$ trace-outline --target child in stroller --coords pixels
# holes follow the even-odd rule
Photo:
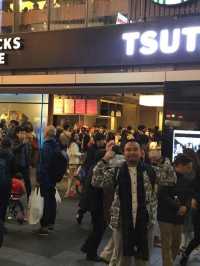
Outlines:
[[[17,221],[19,224],[23,224],[25,220],[25,216],[24,207],[22,199],[23,195],[27,194],[26,193],[26,190],[25,185],[22,179],[22,177],[20,173],[18,173],[12,178],[12,182],[11,195],[9,205],[9,214],[8,219],[12,219],[17,220]]]

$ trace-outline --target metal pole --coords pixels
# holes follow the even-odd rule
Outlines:
[[[44,102],[44,96],[42,93],[42,100],[41,98],[42,102],[41,105],[41,109],[40,124],[40,128],[39,132],[40,132],[39,138],[40,148],[42,147],[42,141],[43,127],[43,116]]]
[[[51,9],[53,6],[52,1],[54,0],[47,0],[47,13],[48,11],[47,18],[47,30],[50,31],[51,29]]]
[[[13,27],[12,32],[19,32],[20,24],[21,20],[20,5],[19,0],[15,0],[13,1],[14,15],[14,23]]]
[[[84,0],[86,1],[85,4],[85,27],[88,27],[89,17],[88,19],[89,13],[89,1],[91,0]]]
[[[132,0],[128,0],[128,16],[129,24],[132,19]]]

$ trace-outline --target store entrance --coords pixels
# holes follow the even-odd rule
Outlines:
[[[104,127],[111,131],[115,131],[119,128],[126,128],[129,126],[135,129],[140,125],[145,125],[146,128],[152,129],[157,127],[162,131],[163,119],[163,110],[164,96],[162,92],[155,92],[151,91],[151,93],[117,93],[112,95],[100,96],[91,95],[82,97],[73,95],[54,95],[53,122],[55,126],[61,125],[64,121],[68,123],[70,127],[78,126],[85,126],[89,128],[94,126],[99,127]]]

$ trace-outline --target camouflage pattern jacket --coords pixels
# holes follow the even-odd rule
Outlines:
[[[177,182],[177,178],[176,173],[173,166],[168,158],[164,158],[157,166],[154,166],[154,170],[155,170],[157,177],[157,184],[159,185],[166,186],[174,184],[178,183]]]
[[[120,227],[120,203],[118,190],[119,188],[117,182],[117,177],[119,173],[119,168],[111,168],[109,164],[110,163],[104,162],[106,161],[100,160],[96,166],[93,171],[92,185],[95,187],[102,188],[109,187],[111,186],[115,188],[115,191],[114,200],[111,207],[111,218],[110,225],[112,229],[119,229]],[[150,178],[148,175],[147,171],[143,171],[144,182],[144,186],[146,194],[146,205],[149,217],[149,227],[150,227],[155,224],[156,220],[157,210],[157,196],[156,191],[153,187],[151,183]]]

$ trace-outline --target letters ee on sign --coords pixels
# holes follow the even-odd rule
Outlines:
[[[18,50],[22,48],[22,42],[21,37],[10,37],[6,38],[0,38],[0,65],[5,65],[7,62],[7,56],[6,51],[14,51]]]
[[[177,53],[181,48],[183,42],[184,44],[184,52],[189,54],[195,52],[198,48],[197,44],[200,37],[200,26],[191,26],[189,27],[184,27],[182,28],[178,27],[170,30],[166,28],[158,31],[152,30],[141,32],[137,31],[127,32],[122,34],[122,39],[125,43],[125,50],[127,56],[133,56],[138,53],[142,55],[147,56],[153,55],[159,52],[159,53],[168,55]]]

